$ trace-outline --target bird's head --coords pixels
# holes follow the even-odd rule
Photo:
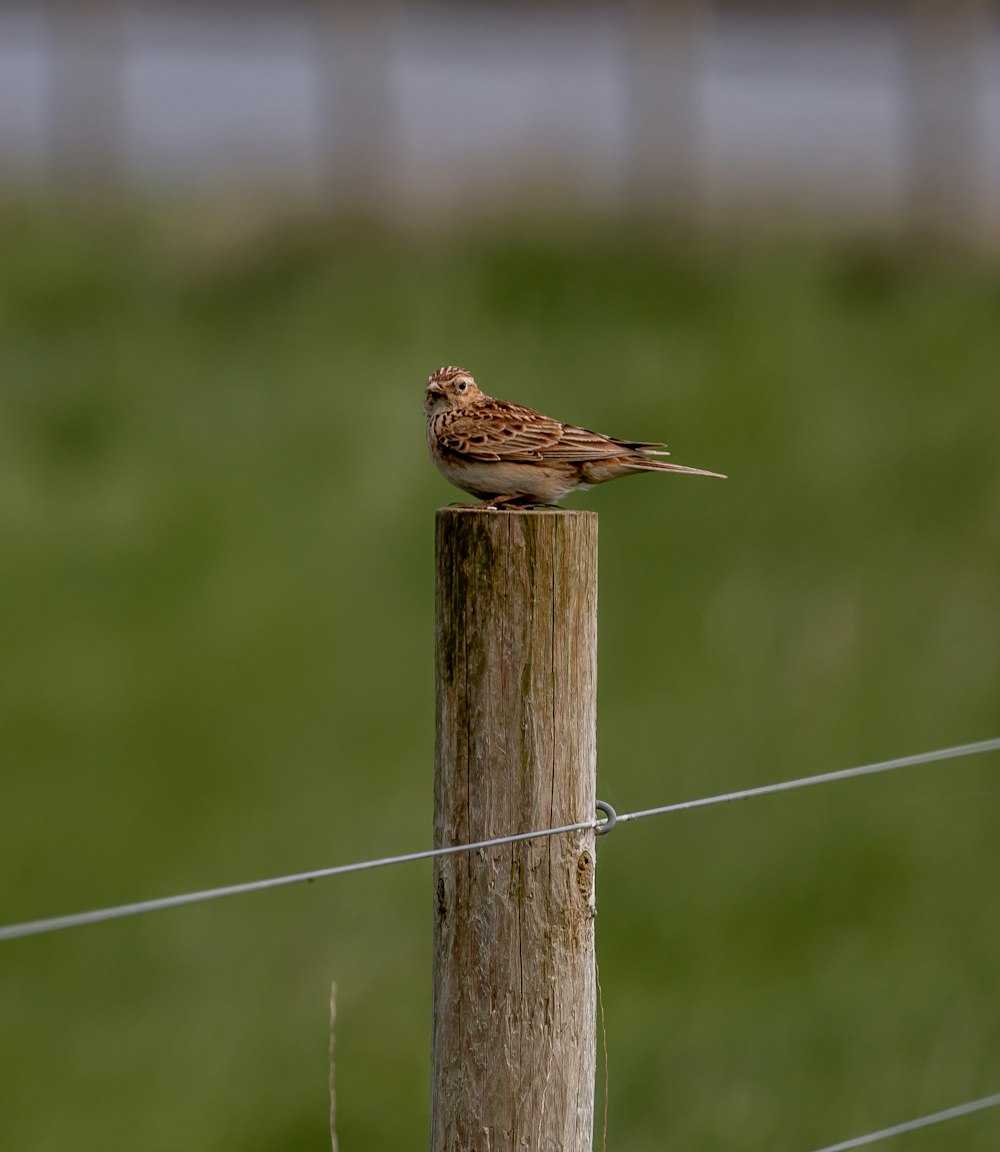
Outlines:
[[[430,376],[425,390],[423,407],[426,415],[430,416],[442,411],[457,410],[468,406],[483,398],[483,394],[478,388],[472,375],[464,369],[451,365],[440,368]]]

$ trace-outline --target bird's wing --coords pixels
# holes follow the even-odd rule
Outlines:
[[[568,462],[604,459],[636,452],[663,453],[664,445],[617,440],[576,426],[563,424],[532,409],[502,401],[492,401],[449,413],[439,433],[442,447],[477,461],[542,462]]]

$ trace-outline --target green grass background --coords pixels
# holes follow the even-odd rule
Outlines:
[[[725,246],[709,252],[663,238],[564,228],[559,234],[403,239],[309,221],[238,238],[221,221],[163,222],[124,213],[95,217],[7,207],[0,231],[0,923],[422,848],[429,844],[433,741],[433,512],[458,498],[427,461],[420,404],[425,375],[445,361],[469,366],[487,390],[618,435],[669,440],[677,461],[729,472],[728,482],[645,476],[574,498],[601,513],[599,794],[624,811],[1000,734],[1000,275],[990,266],[867,249]],[[609,1053],[608,1147],[621,1152],[809,1149],[1000,1089],[1000,760],[996,754],[624,827],[600,844],[598,944]],[[431,898],[429,865],[407,866],[0,946],[0,1091],[4,1148],[301,1150],[327,1148],[328,993],[336,978],[338,1127],[343,1149],[424,1148],[428,1123]],[[907,1138],[906,1150],[993,1151],[1000,1143],[1000,1115],[988,1114]]]

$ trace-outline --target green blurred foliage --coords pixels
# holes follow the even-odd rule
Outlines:
[[[429,844],[433,732],[433,509],[458,498],[426,460],[420,402],[425,375],[445,361],[467,365],[487,390],[618,435],[668,439],[678,461],[729,472],[728,482],[645,476],[574,499],[601,512],[599,794],[626,810],[977,739],[1000,733],[1000,323],[1000,277],[992,267],[869,250],[697,250],[676,241],[566,229],[558,236],[405,239],[311,222],[240,238],[225,220],[167,226],[123,214],[96,220],[8,207],[0,219],[0,849],[2,923],[420,848]],[[1000,1081],[999,760],[993,755],[624,827],[600,846],[598,940],[610,1059],[608,1145],[620,1151],[807,1149],[996,1090]],[[343,1148],[422,1147],[428,1124],[431,902],[428,865],[413,865],[0,946],[0,1073],[5,1148],[292,1149],[327,1148],[328,983],[338,981],[338,1126]],[[982,1116],[908,1139],[907,1149],[994,1150],[1000,1118]]]

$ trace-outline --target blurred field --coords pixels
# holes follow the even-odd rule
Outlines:
[[[994,269],[867,251],[694,251],[679,243],[568,230],[561,236],[405,241],[311,224],[223,242],[224,226],[168,227],[128,216],[89,220],[8,207],[0,219],[0,923],[428,846],[433,733],[432,511],[457,498],[426,460],[420,402],[425,375],[445,361],[467,365],[490,391],[618,435],[668,439],[678,461],[729,472],[728,482],[644,476],[574,500],[601,513],[600,795],[626,810],[1000,734],[1000,277]],[[813,1148],[1000,1088],[1000,759],[992,755],[625,827],[600,845],[598,942],[610,1051],[609,1149],[722,1152]],[[320,1149],[326,1147],[328,981],[339,981],[338,1126],[343,1149],[423,1148],[428,1124],[430,866],[416,865],[0,946],[0,1143],[9,1149]],[[993,1151],[1000,1143],[1000,1116],[990,1113],[905,1139],[906,1150]]]

